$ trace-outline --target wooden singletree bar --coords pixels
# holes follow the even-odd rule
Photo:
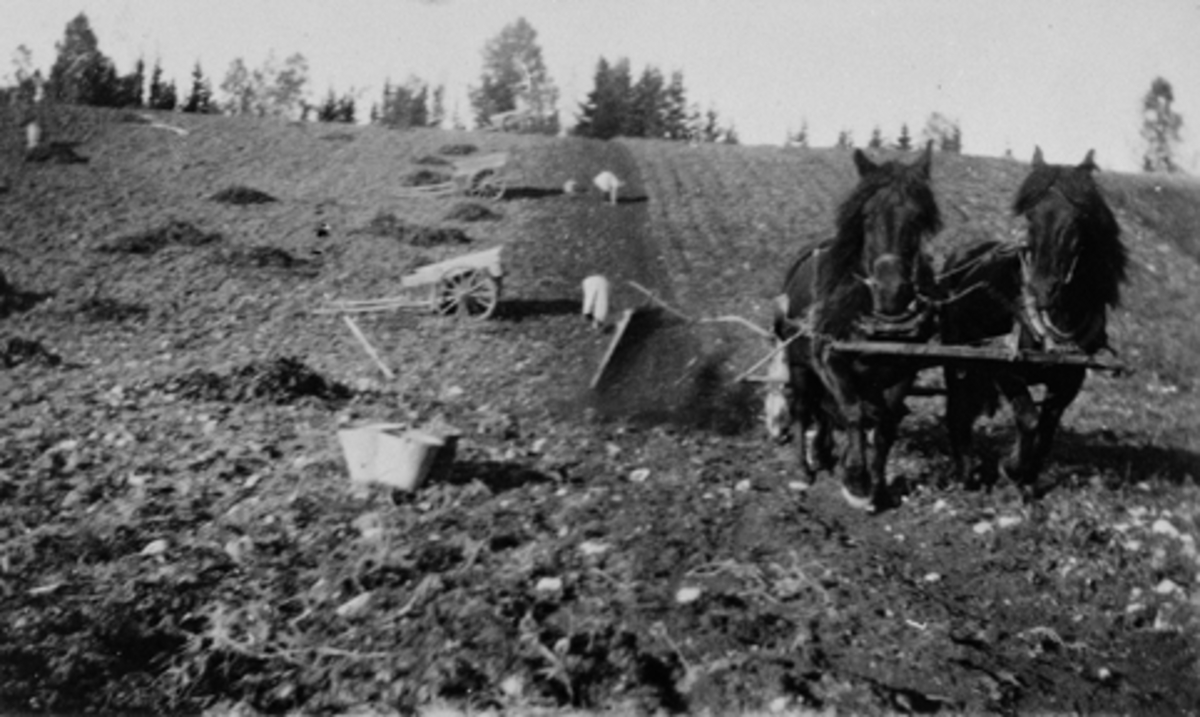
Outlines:
[[[835,341],[830,345],[834,352],[857,354],[866,357],[914,359],[930,364],[983,362],[988,363],[1017,363],[1043,365],[1081,366],[1086,368],[1121,373],[1129,372],[1128,367],[1120,363],[1078,353],[1058,353],[989,347],[954,346],[935,344],[916,344],[897,342],[871,341]]]

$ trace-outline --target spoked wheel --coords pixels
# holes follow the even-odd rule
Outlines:
[[[439,283],[435,299],[435,308],[441,315],[455,315],[459,317],[480,320],[488,318],[494,313],[499,301],[499,281],[485,269],[477,268],[457,268],[449,271],[444,275]]]
[[[472,196],[490,200],[498,200],[504,195],[505,185],[496,175],[494,170],[487,169],[479,172],[472,177],[468,194]]]

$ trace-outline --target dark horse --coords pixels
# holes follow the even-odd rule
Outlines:
[[[846,443],[838,464],[844,495],[854,507],[883,509],[890,504],[885,465],[917,370],[899,363],[874,361],[832,350],[833,341],[884,339],[895,341],[925,341],[934,331],[926,297],[933,287],[933,275],[922,249],[922,239],[939,231],[942,220],[930,186],[932,148],[930,144],[915,163],[908,165],[895,161],[875,165],[861,150],[853,154],[860,182],[837,209],[837,236],[803,252],[788,270],[776,317],[775,329],[778,340],[790,340],[787,349],[789,402],[803,475],[810,480],[816,476],[806,451],[805,433],[815,422],[814,452],[818,468],[830,468],[834,458],[833,420],[846,430]],[[873,428],[873,460],[867,461],[868,430]]]
[[[1017,192],[1013,211],[1027,220],[1027,236],[1017,247],[990,240],[965,247],[948,256],[939,281],[947,298],[941,313],[942,340],[948,344],[970,344],[1007,336],[1010,347],[1091,355],[1107,347],[1106,310],[1118,304],[1120,286],[1126,277],[1128,259],[1115,217],[1103,199],[1092,175],[1097,169],[1092,152],[1076,167],[1045,164],[1040,148],[1035,150],[1031,171]],[[947,393],[946,421],[957,478],[970,488],[979,483],[971,444],[974,423],[983,411],[995,411],[999,389],[1012,407],[1019,436],[1011,455],[998,466],[1001,473],[1017,483],[1027,498],[1035,498],[1053,487],[1038,488],[1036,482],[1063,414],[1081,389],[1087,369],[1079,366],[997,363],[946,367]],[[1039,408],[1028,389],[1032,385],[1046,386]]]

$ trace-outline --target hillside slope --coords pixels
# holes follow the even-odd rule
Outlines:
[[[646,302],[629,279],[694,316],[736,313],[762,322],[786,262],[803,243],[828,233],[835,204],[854,181],[849,155],[836,152],[418,131],[155,114],[187,135],[148,126],[137,114],[61,109],[46,117],[46,137],[70,163],[26,162],[10,117],[0,122],[0,590],[0,711],[410,713],[432,705],[523,713],[572,709],[624,713],[830,710],[864,715],[914,711],[1186,713],[1200,703],[1200,581],[1196,376],[1196,263],[1189,257],[1194,186],[1103,176],[1137,264],[1113,339],[1137,373],[1125,379],[1091,376],[1052,459],[1061,487],[1033,506],[1004,484],[986,493],[932,487],[947,466],[935,400],[916,400],[892,468],[915,488],[902,508],[869,518],[847,508],[832,481],[797,485],[791,448],[769,444],[752,420],[753,396],[723,381],[764,349],[741,327],[662,322],[627,367],[635,380],[614,407],[586,389],[609,339],[579,318],[579,280],[596,271],[612,277],[619,309]],[[493,320],[471,324],[417,310],[359,317],[359,324],[396,376],[385,380],[337,316],[313,312],[328,299],[394,295],[399,277],[425,262],[502,244],[505,300]],[[451,423],[462,432],[454,462],[415,494],[351,487],[335,433],[345,422]],[[1006,208],[1025,167],[1013,161],[937,156],[933,178],[948,226],[939,248],[977,230],[1002,236],[1017,226]],[[482,204],[459,195],[412,196],[401,185],[469,144],[478,152],[509,151],[506,200]],[[568,178],[584,184],[603,168],[627,180],[620,203],[560,192]],[[223,191],[268,193],[276,201],[234,205],[215,199]],[[1002,419],[987,427],[987,446],[1000,449],[1011,432]],[[653,411],[678,400],[687,411]]]

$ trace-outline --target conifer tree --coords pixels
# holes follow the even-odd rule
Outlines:
[[[214,111],[211,86],[209,80],[205,78],[199,61],[196,61],[192,73],[192,82],[191,89],[182,109],[183,112],[205,114]]]
[[[688,125],[688,106],[682,72],[677,70],[672,72],[670,82],[664,91],[663,104],[663,115],[662,119],[664,135],[667,139],[682,141],[687,141],[690,137]]]
[[[638,80],[632,87],[622,134],[633,137],[662,138],[665,134],[665,84],[661,71],[651,66],[647,66]]]
[[[611,65],[603,56],[598,62],[594,77],[594,86],[580,110],[575,129],[576,135],[601,139],[609,139],[626,133],[629,129],[628,113],[632,91],[631,79],[628,59],[623,58]]]
[[[881,149],[884,144],[881,128],[877,125],[872,131],[872,135],[868,142],[868,148],[875,149]]]
[[[157,60],[152,71],[147,105],[150,109],[161,110],[174,110],[177,104],[177,95],[174,81],[164,81],[162,68]]]

